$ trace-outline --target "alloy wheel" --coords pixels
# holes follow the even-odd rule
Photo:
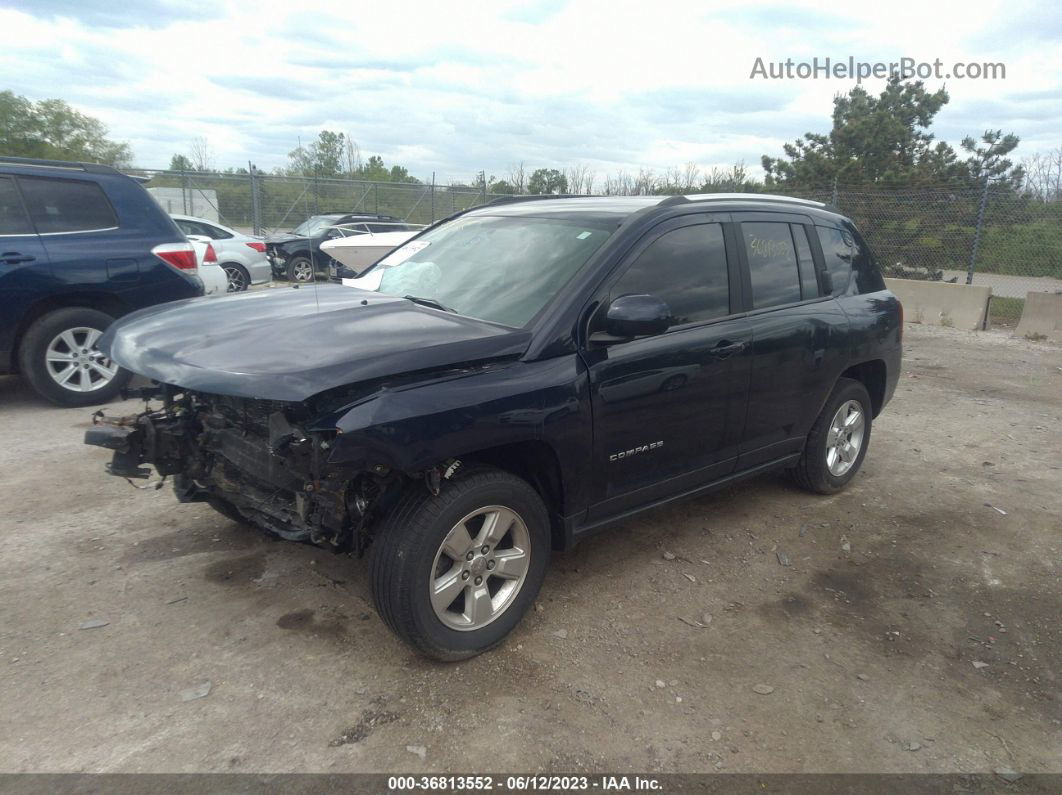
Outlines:
[[[307,282],[312,281],[314,275],[312,265],[306,261],[302,261],[294,264],[292,269],[295,280],[301,282]]]
[[[848,400],[839,407],[832,420],[826,439],[826,462],[830,473],[836,477],[841,477],[852,467],[857,459],[864,440],[866,421],[862,405],[857,400]]]
[[[503,506],[490,505],[469,513],[450,530],[436,554],[429,584],[431,604],[437,617],[449,628],[464,631],[480,629],[498,618],[513,602],[525,581],[530,561],[530,535],[526,524],[517,512]]]
[[[119,368],[95,346],[102,333],[98,328],[76,327],[61,332],[49,344],[45,355],[48,375],[60,386],[73,392],[91,392],[107,386],[118,373]]]
[[[228,281],[227,292],[238,292],[247,289],[247,280],[241,268],[234,265],[227,265],[224,267]]]

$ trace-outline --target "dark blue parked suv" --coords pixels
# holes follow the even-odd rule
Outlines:
[[[114,398],[131,376],[96,349],[96,341],[114,319],[136,309],[204,293],[197,274],[194,249],[168,216],[138,182],[108,166],[6,157],[0,157],[0,373],[22,373],[40,395],[60,405],[79,406],[98,404]]]

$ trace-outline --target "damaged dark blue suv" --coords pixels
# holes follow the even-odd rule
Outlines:
[[[353,288],[333,284],[237,295],[211,303],[187,302],[137,312],[113,325],[99,345],[113,361],[156,382],[143,396],[161,403],[136,416],[96,424],[85,441],[114,450],[109,472],[126,477],[172,476],[179,501],[204,501],[235,521],[250,522],[282,537],[371,558],[372,587],[380,614],[395,632],[426,655],[445,660],[463,659],[497,644],[515,626],[540,589],[551,549],[564,548],[618,519],[669,501],[698,494],[769,470],[784,469],[812,493],[835,493],[855,476],[869,447],[871,424],[893,394],[901,363],[902,307],[886,288],[864,240],[849,220],[821,204],[767,195],[705,195],[673,197],[515,199],[481,207],[432,226],[369,270]]]

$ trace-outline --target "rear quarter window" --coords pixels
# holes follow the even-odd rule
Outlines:
[[[118,222],[113,209],[102,189],[95,182],[49,178],[19,177],[19,181],[30,217],[39,234],[49,234],[99,230],[118,227]]]
[[[884,282],[868,246],[861,236],[853,229],[841,229],[820,226],[815,228],[822,248],[826,269],[830,274],[833,296],[852,295],[873,292],[884,289]]]

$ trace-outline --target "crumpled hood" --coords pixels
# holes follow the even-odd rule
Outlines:
[[[117,320],[102,337],[98,347],[114,361],[133,372],[161,382],[214,394],[297,402],[328,389],[377,378],[522,354],[530,342],[530,332],[501,326],[421,306],[404,299],[330,284],[248,292],[220,298],[191,299],[150,307]]]

